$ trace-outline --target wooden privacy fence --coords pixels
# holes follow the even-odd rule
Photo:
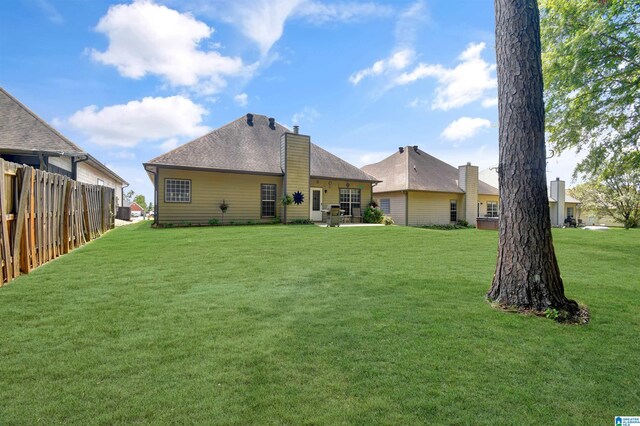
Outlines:
[[[114,188],[79,183],[64,176],[35,169],[31,167],[8,162],[0,159],[0,175],[3,180],[0,186],[0,240],[1,276],[0,287],[22,273],[28,273],[33,269],[96,238],[114,227]]]

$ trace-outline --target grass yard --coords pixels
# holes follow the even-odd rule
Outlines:
[[[116,423],[317,424],[613,424],[614,415],[640,416],[640,231],[562,229],[554,231],[555,244],[568,296],[588,305],[592,322],[585,326],[562,325],[543,318],[522,316],[491,309],[484,300],[495,266],[497,234],[486,230],[439,231],[400,227],[368,228],[322,228],[314,226],[265,226],[151,229],[147,222],[120,228],[0,289],[0,424],[112,424]]]

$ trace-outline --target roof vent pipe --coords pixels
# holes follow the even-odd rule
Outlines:
[[[414,145],[413,148],[416,153],[418,152],[418,146],[416,145]]]
[[[275,118],[271,118],[267,119],[269,120],[269,126],[271,129],[275,129]]]
[[[294,125],[293,128],[293,133],[295,134],[299,134],[299,127],[298,125]]]
[[[399,147],[399,149],[398,147],[399,153],[403,153],[404,152],[404,148],[403,147]]]
[[[246,115],[247,119],[247,123],[249,126],[253,126],[253,114],[249,113]]]

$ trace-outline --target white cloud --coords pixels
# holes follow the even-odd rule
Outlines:
[[[110,7],[106,15],[102,17],[96,27],[97,31],[106,35],[110,41],[106,51],[101,52],[94,49],[90,51],[93,59],[104,64],[115,66],[122,76],[138,79],[148,74],[158,75],[174,86],[194,86],[199,85],[198,90],[207,94],[216,93],[226,86],[226,77],[251,74],[255,66],[246,67],[240,58],[223,56],[215,51],[204,51],[199,49],[200,42],[209,38],[214,30],[188,14],[182,14],[172,9],[143,0],[128,4],[121,4]]]
[[[499,105],[498,104],[498,98],[496,97],[492,97],[494,98],[487,98],[483,99],[481,105],[486,108],[488,108]]]
[[[406,85],[427,77],[435,77],[438,81],[439,85],[436,91],[436,97],[432,104],[433,109],[447,110],[468,104],[484,97],[487,92],[496,88],[498,82],[492,75],[495,71],[495,66],[486,62],[480,55],[486,47],[485,43],[471,43],[457,58],[462,62],[454,68],[446,68],[439,64],[431,65],[422,63],[418,64],[414,70],[402,74],[395,79],[395,85]]]
[[[442,75],[445,73],[445,69],[440,65],[429,65],[421,63],[410,72],[406,72],[398,76],[395,80],[395,84],[400,85],[404,85],[413,83],[418,80],[428,77],[437,77]]]
[[[243,34],[258,45],[262,55],[266,55],[274,44],[279,40],[283,33],[285,21],[292,15],[294,10],[301,2],[301,0],[257,0],[249,3],[241,1],[236,3],[233,9],[233,16],[231,19],[240,29]]]
[[[34,0],[34,4],[39,8],[42,13],[46,15],[47,19],[55,24],[63,24],[65,21],[63,17],[56,8],[50,1],[46,0]]]
[[[174,149],[178,146],[179,142],[178,138],[173,137],[166,140],[166,141],[159,145],[160,149],[165,152],[170,151]]]
[[[416,54],[413,46],[415,42],[417,29],[427,18],[425,2],[418,1],[399,13],[396,23],[395,35],[396,43],[392,54],[388,57],[374,62],[372,66],[355,72],[349,77],[349,81],[354,85],[359,84],[365,77],[374,77],[383,75],[392,82],[399,72],[405,69],[414,62]]]
[[[114,158],[126,160],[132,160],[136,158],[136,154],[130,151],[122,150],[121,151],[117,151],[109,153],[110,156]]]
[[[378,4],[374,2],[363,2],[357,1],[332,3],[310,0],[219,0],[215,3],[208,0],[188,0],[190,7],[197,10],[213,19],[221,19],[234,25],[241,31],[243,35],[258,46],[262,56],[266,56],[277,41],[281,38],[287,21],[294,20],[302,20],[315,24],[322,24],[330,22],[352,22],[372,18],[389,16],[394,12],[392,7]],[[184,5],[185,0],[164,0],[172,3]]]
[[[163,97],[146,97],[139,101],[132,101],[125,104],[109,106],[99,110],[95,105],[89,106],[73,114],[68,120],[71,125],[86,135],[90,141],[98,145],[107,146],[133,147],[145,140],[154,140],[178,137],[196,137],[206,133],[209,129],[202,124],[202,118],[207,112],[203,107],[182,96]]]
[[[370,2],[350,2],[329,4],[315,1],[302,1],[295,10],[294,17],[303,17],[314,23],[337,22],[335,21],[345,22],[356,21],[364,18],[373,17],[382,17],[391,15],[393,10],[390,6],[382,5]]]
[[[448,140],[455,141],[460,141],[474,137],[482,128],[490,128],[491,124],[489,120],[478,118],[462,117],[452,122],[445,128],[441,134],[441,136]]]
[[[234,100],[239,106],[244,107],[248,105],[248,96],[246,93],[242,93],[235,96],[234,95]]]
[[[424,23],[430,20],[427,10],[426,4],[422,1],[418,1],[401,11],[396,22],[395,32],[396,44],[401,47],[412,47],[415,45],[416,37],[418,29],[424,27]]]
[[[302,111],[297,112],[293,114],[292,119],[293,124],[299,124],[303,120],[311,123],[315,121],[320,115],[315,108],[308,107],[304,107]]]
[[[384,159],[393,153],[392,151],[371,151],[358,149],[339,147],[327,147],[326,149],[353,165],[357,167],[361,167],[365,165],[376,163]]]
[[[349,77],[350,82],[355,85],[359,84],[365,77],[380,75],[389,71],[396,71],[404,69],[412,63],[415,53],[412,49],[402,49],[394,53],[388,58],[377,61],[370,67],[356,72]]]

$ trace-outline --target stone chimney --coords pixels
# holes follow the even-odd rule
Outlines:
[[[467,164],[459,167],[459,176],[458,185],[465,193],[463,202],[461,208],[458,209],[458,219],[464,219],[471,225],[475,225],[477,216],[478,190],[478,175],[479,173],[478,166],[473,166],[469,161]]]

